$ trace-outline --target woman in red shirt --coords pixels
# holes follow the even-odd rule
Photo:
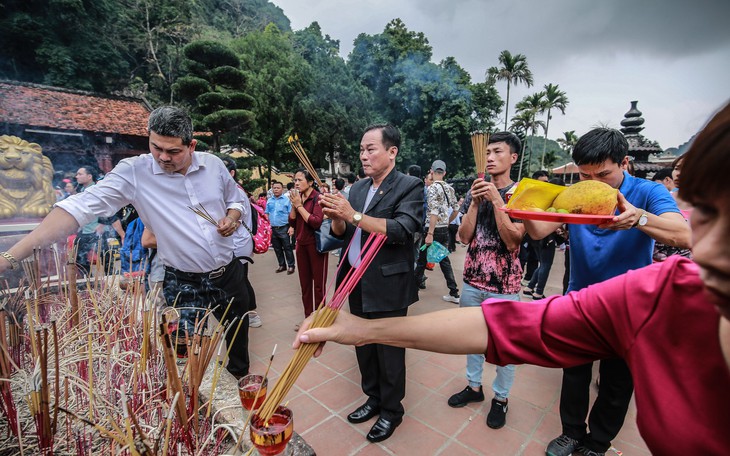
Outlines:
[[[295,188],[290,191],[291,211],[289,215],[290,225],[295,228],[296,240],[296,255],[305,317],[309,316],[322,301],[324,297],[327,274],[328,253],[319,253],[316,249],[314,233],[321,226],[324,216],[321,208],[318,203],[318,197],[320,193],[316,190],[314,180],[310,173],[304,169],[298,169],[295,174],[294,180]]]

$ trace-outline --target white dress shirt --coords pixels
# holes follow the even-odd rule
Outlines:
[[[203,206],[216,221],[224,218],[228,209],[235,209],[243,213],[243,201],[246,197],[239,190],[222,161],[213,155],[202,152],[194,152],[191,163],[185,175],[165,172],[150,154],[124,159],[96,185],[83,192],[55,204],[71,214],[81,227],[98,216],[110,216],[129,203],[136,208],[143,223],[155,233],[157,239],[158,253],[164,265],[188,272],[206,272],[214,270],[229,263],[234,256],[234,238],[221,236],[214,225],[194,213],[188,206],[197,207]]]
[[[252,229],[252,216],[251,212],[253,209],[247,196],[242,189],[238,188],[239,192],[243,193],[242,200],[243,211],[241,219],[241,224],[233,235],[234,241],[234,252],[236,257],[245,256],[251,258],[253,257],[254,242],[249,230]]]

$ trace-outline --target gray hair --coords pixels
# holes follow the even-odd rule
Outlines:
[[[172,106],[163,106],[151,111],[148,122],[148,130],[161,136],[172,137],[179,137],[182,141],[183,145],[189,145],[193,138],[193,128],[191,119],[185,111],[179,108]]]

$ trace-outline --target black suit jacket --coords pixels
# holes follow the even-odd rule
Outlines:
[[[349,201],[353,209],[369,216],[386,219],[387,228],[386,233],[388,239],[361,278],[362,302],[364,312],[379,312],[403,309],[418,300],[418,291],[414,273],[414,234],[422,228],[424,196],[423,183],[420,179],[402,174],[394,168],[385,178],[367,208],[363,207],[373,179],[363,179],[355,183],[350,190]],[[338,285],[351,267],[347,255],[343,255],[341,260],[343,263],[337,278]],[[355,232],[355,227],[348,222],[343,236],[347,246]],[[363,245],[369,233],[362,231],[361,245]]]

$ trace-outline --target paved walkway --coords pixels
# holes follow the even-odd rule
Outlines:
[[[484,382],[487,401],[458,409],[450,408],[446,402],[450,395],[463,389],[465,384],[465,356],[435,354],[414,350],[407,350],[407,385],[404,403],[406,414],[403,422],[390,439],[378,444],[370,444],[365,437],[375,420],[356,425],[348,423],[345,416],[365,400],[360,388],[360,377],[353,348],[328,343],[322,356],[310,362],[288,396],[295,419],[295,429],[320,456],[364,455],[544,455],[544,449],[550,440],[560,434],[559,403],[561,370],[519,365],[511,394],[507,425],[499,430],[492,430],[485,425],[491,394],[490,386],[495,374],[494,366],[485,366]],[[262,255],[256,255],[250,275],[257,294],[259,311],[264,323],[261,328],[252,328],[250,332],[251,372],[263,373],[274,344],[279,344],[270,377],[274,381],[291,357],[291,343],[295,335],[294,327],[303,317],[298,275],[275,274],[276,260],[274,252]],[[428,273],[427,289],[421,292],[421,300],[410,307],[410,315],[443,309],[455,306],[440,299],[448,291],[439,268]],[[614,445],[616,450],[626,456],[650,455],[636,428],[635,408],[632,402],[626,422]],[[545,295],[559,294],[562,290],[563,253],[557,252]],[[451,257],[457,281],[461,279],[465,249],[461,246]],[[337,257],[330,255],[330,277],[334,276]]]

